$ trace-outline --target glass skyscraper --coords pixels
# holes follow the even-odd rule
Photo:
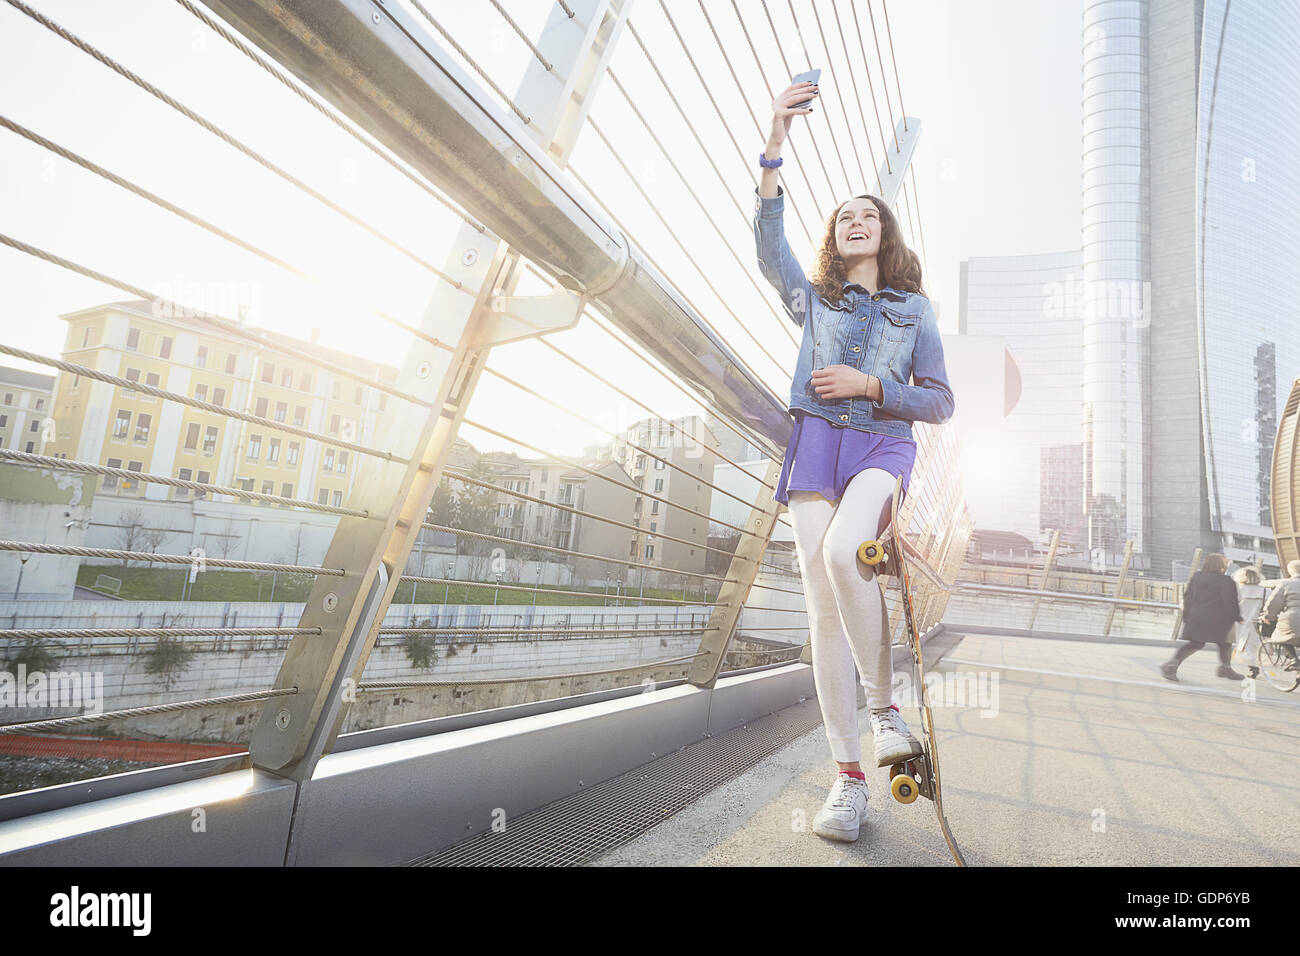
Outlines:
[[[979,527],[1017,532],[1035,540],[1044,528],[1059,529],[1069,548],[1086,548],[1086,539],[1078,527],[1082,512],[1080,445],[1082,438],[1082,277],[1079,251],[1030,255],[973,257],[961,262],[959,332],[964,335],[1002,336],[1019,370],[1022,386],[1017,404],[971,454],[995,452],[999,462],[998,480],[989,487],[967,486],[972,511]]]
[[[1116,548],[1115,536],[1131,537],[1153,571],[1166,571],[1201,546],[1247,564],[1259,557],[1275,568],[1269,523],[1269,463],[1279,417],[1290,381],[1300,372],[1300,89],[1300,0],[1087,0],[1083,18],[1083,266],[1088,299],[1083,325],[1084,487],[1092,545]]]

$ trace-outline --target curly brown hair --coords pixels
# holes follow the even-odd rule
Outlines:
[[[882,229],[877,259],[879,284],[881,288],[890,287],[903,291],[926,295],[922,285],[922,271],[919,257],[903,242],[899,223],[887,204],[879,198],[869,194],[862,194],[852,198],[867,198],[876,206],[879,213]],[[841,202],[827,219],[822,241],[809,274],[809,281],[816,293],[838,307],[843,298],[843,286],[847,278],[845,265],[838,251],[835,238],[836,220],[845,203]]]

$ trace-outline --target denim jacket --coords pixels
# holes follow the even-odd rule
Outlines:
[[[846,282],[844,300],[838,308],[816,293],[786,241],[783,225],[784,193],[779,185],[776,198],[759,197],[756,188],[754,227],[760,271],[777,290],[789,317],[803,330],[789,401],[789,412],[801,409],[836,424],[874,433],[909,438],[913,420],[941,424],[951,418],[955,402],[948,381],[937,320],[928,297],[887,287],[870,296],[859,284]],[[848,365],[880,378],[883,398],[880,404],[864,396],[823,400],[812,386],[811,371],[834,364]]]

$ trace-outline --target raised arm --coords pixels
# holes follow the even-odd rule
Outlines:
[[[778,292],[788,315],[796,325],[802,327],[806,320],[809,303],[812,293],[811,286],[802,267],[792,253],[784,234],[783,217],[784,192],[773,198],[758,196],[755,205],[754,228],[759,270]]]
[[[764,167],[756,190],[754,228],[758,265],[761,273],[776,289],[789,316],[796,325],[802,327],[806,319],[812,292],[804,271],[791,251],[785,236],[783,221],[784,196],[777,169]],[[794,116],[812,112],[814,108],[795,105],[817,94],[817,88],[812,83],[802,82],[790,86],[773,101],[772,127],[764,152],[766,160],[777,161]]]
[[[955,400],[947,376],[942,343],[935,314],[931,305],[927,299],[925,310],[919,320],[916,342],[913,350],[912,377],[914,385],[901,384],[887,379],[881,379],[882,398],[876,405],[891,415],[908,420],[940,424],[950,419],[955,407]]]

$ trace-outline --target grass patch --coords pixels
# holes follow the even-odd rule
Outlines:
[[[277,573],[273,583],[271,573],[220,569],[206,570],[198,574],[192,585],[186,585],[189,566],[161,568],[128,568],[97,565],[84,565],[78,571],[77,584],[91,590],[98,575],[107,574],[120,579],[122,583],[118,597],[129,600],[154,601],[179,601],[184,590],[186,601],[230,601],[245,602],[270,601],[274,584],[274,601],[305,602],[310,593],[313,581],[312,576]]]

